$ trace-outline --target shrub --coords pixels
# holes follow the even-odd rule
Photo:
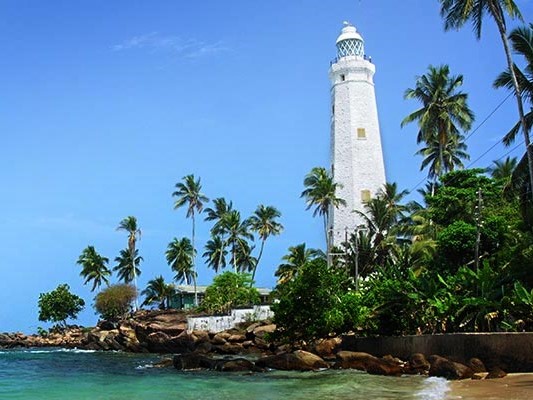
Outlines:
[[[84,300],[70,292],[70,287],[66,284],[61,284],[53,291],[46,293],[40,293],[38,302],[39,312],[39,321],[47,321],[61,323],[66,327],[66,320],[69,318],[75,319],[80,311],[84,308],[85,304]]]
[[[254,304],[258,304],[260,300],[259,292],[253,286],[250,274],[245,274],[229,272],[225,272],[214,278],[213,283],[206,289],[204,301],[202,301],[201,308],[209,312],[216,313],[228,313],[232,308]]]
[[[133,302],[137,296],[136,290],[132,285],[126,284],[117,284],[110,286],[98,293],[95,299],[94,307],[98,314],[104,319],[114,321],[124,319],[129,312],[131,311]]]

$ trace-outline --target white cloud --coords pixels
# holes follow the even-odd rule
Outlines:
[[[164,52],[173,54],[185,58],[191,59],[221,53],[230,49],[221,42],[217,42],[209,43],[189,38],[184,38],[177,36],[164,36],[155,31],[144,35],[136,36],[126,40],[122,43],[111,46],[112,51],[141,50],[147,50],[153,52]]]

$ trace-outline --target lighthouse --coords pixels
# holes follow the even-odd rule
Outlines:
[[[364,50],[364,40],[353,25],[345,22],[342,30],[336,41],[337,57],[332,61],[329,73],[331,84],[331,166],[334,182],[340,184],[335,195],[346,201],[346,205],[330,209],[328,225],[331,243],[338,246],[365,221],[354,210],[365,212],[364,204],[371,199],[386,182],[385,173],[373,77],[375,72],[375,66]]]

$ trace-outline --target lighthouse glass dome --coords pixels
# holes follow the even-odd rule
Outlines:
[[[346,25],[342,30],[336,42],[337,50],[337,57],[340,58],[349,56],[353,56],[364,57],[364,42],[360,34],[357,32],[355,27],[351,25]]]

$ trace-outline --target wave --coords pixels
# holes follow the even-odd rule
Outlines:
[[[18,352],[20,353],[37,354],[63,353],[71,353],[75,354],[86,353],[95,353],[97,350],[88,350],[73,348],[57,348],[51,349],[16,349],[5,351],[0,351],[0,354],[10,354]]]
[[[446,379],[442,378],[434,377],[430,377],[424,380],[424,387],[415,394],[415,398],[418,398],[422,400],[442,400],[446,398],[446,394],[450,389],[449,383]]]
[[[145,365],[140,365],[134,368],[137,370],[142,370],[147,369],[154,368],[154,365],[152,364],[143,364]]]

